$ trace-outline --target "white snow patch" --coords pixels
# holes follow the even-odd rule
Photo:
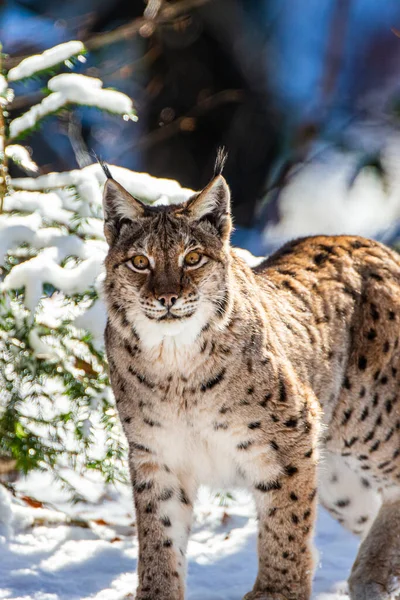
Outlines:
[[[34,127],[40,119],[57,111],[70,104],[92,106],[131,118],[136,121],[133,111],[133,105],[131,99],[123,93],[108,89],[102,89],[102,80],[77,74],[62,74],[49,79],[48,86],[53,93],[46,97],[38,104],[33,106],[25,113],[10,122],[10,138],[13,139]]]
[[[29,331],[29,344],[35,355],[38,358],[50,360],[59,357],[55,349],[50,346],[43,341],[35,327]]]
[[[33,128],[37,123],[42,118],[57,111],[65,105],[65,98],[60,94],[51,94],[45,98],[38,104],[33,106],[25,113],[10,122],[9,127],[10,138],[13,139],[17,137],[24,132]]]
[[[41,225],[42,220],[39,214],[35,213],[26,216],[11,216],[4,214],[0,216],[0,267],[4,262],[4,258],[8,250],[12,250],[23,243],[31,243],[35,237],[37,231]]]
[[[86,330],[90,332],[93,338],[93,342],[96,348],[99,349],[103,348],[104,342],[104,334],[107,318],[105,304],[100,300],[96,300],[92,306],[76,318],[73,323],[78,328]]]
[[[64,210],[61,198],[56,194],[51,192],[47,193],[21,191],[17,191],[5,197],[4,202],[5,211],[15,211],[31,213],[35,211],[47,220],[54,221],[67,225],[69,224],[74,214],[70,211]]]
[[[133,114],[133,106],[132,101],[127,95],[120,92],[108,89],[102,89],[103,83],[100,79],[85,76],[78,74],[62,74],[56,76],[49,80],[48,86],[51,91],[59,93],[65,97],[67,102],[92,106],[109,111],[116,114],[127,115],[129,116]]]
[[[14,96],[14,91],[8,87],[8,83],[5,77],[0,73],[0,107],[4,107],[13,100]],[[2,138],[0,142],[1,148],[0,146],[0,151],[3,151],[4,141]]]
[[[0,96],[2,96],[6,91],[8,86],[6,78],[1,74],[0,75]]]
[[[32,159],[27,149],[20,145],[10,145],[6,147],[5,152],[6,156],[12,160],[16,163],[21,165],[25,169],[29,171],[36,172],[38,171],[38,167],[36,163]]]
[[[268,224],[264,232],[265,241],[277,245],[289,239],[303,236],[325,234],[329,235],[350,234],[373,237],[378,233],[385,230],[400,219],[400,174],[398,168],[400,153],[400,137],[392,134],[382,151],[382,161],[386,174],[384,178],[379,177],[371,168],[364,168],[359,172],[352,185],[350,183],[356,171],[361,156],[354,154],[327,153],[325,157],[306,166],[291,178],[281,193],[279,207],[280,219],[277,224]]]
[[[265,256],[254,256],[252,253],[245,249],[235,247],[233,249],[235,253],[236,254],[241,258],[252,268],[256,267],[260,264],[265,260]]]
[[[134,510],[129,487],[107,488],[91,479],[82,479],[80,491],[91,499],[87,504],[67,505],[65,496],[47,474],[35,473],[18,483],[18,489],[23,493],[51,503],[55,508],[34,508],[14,498],[4,489],[4,499],[0,493],[0,506],[5,505],[11,513],[12,526],[7,540],[1,540],[2,558],[0,565],[0,598],[35,600],[123,600],[133,595],[137,581],[136,573],[138,548]],[[252,588],[257,570],[257,528],[253,500],[244,491],[234,491],[234,498],[227,507],[219,506],[208,489],[201,488],[195,508],[194,525],[188,548],[189,561],[187,595],[188,600],[239,600]],[[319,515],[316,540],[320,555],[314,583],[314,600],[347,600],[345,580],[355,556],[358,542],[353,536],[345,531],[322,508]],[[69,516],[89,522],[90,528],[68,526],[66,522]],[[95,519],[104,519],[105,525],[97,525]],[[57,508],[64,510],[66,514],[58,512]]]
[[[8,539],[12,532],[12,525],[13,517],[11,501],[11,496],[4,487],[0,486],[0,544],[3,537],[4,538]]]
[[[131,171],[125,168],[110,165],[110,170],[115,180],[134,196],[152,204],[158,201],[164,201],[166,197],[169,204],[178,204],[187,200],[195,192],[187,188],[182,188],[176,180],[156,178],[148,174]],[[51,173],[34,178],[14,178],[11,182],[13,188],[35,191],[60,188],[68,186],[84,186],[78,190],[86,190],[87,196],[84,198],[94,204],[101,204],[102,197],[101,190],[105,180],[105,176],[101,167],[96,163],[80,170],[58,173]]]
[[[43,294],[43,283],[48,283],[66,294],[76,294],[85,292],[93,285],[101,271],[105,255],[98,251],[72,269],[62,268],[58,263],[62,249],[53,247],[44,249],[39,255],[14,267],[6,277],[0,289],[7,290],[25,288],[25,305],[30,311],[34,312]]]
[[[70,41],[56,46],[45,51],[41,54],[31,56],[23,60],[15,67],[8,72],[8,79],[10,82],[26,78],[57,65],[75,56],[85,52],[85,48],[83,43],[79,41]]]

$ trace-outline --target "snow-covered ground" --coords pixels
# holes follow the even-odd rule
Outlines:
[[[45,474],[36,473],[19,482],[17,498],[0,486],[0,599],[15,600],[117,600],[132,598],[136,583],[137,543],[134,512],[129,488],[104,490],[99,484],[82,482],[89,500],[87,504],[68,505],[63,494]],[[194,528],[189,546],[188,600],[239,600],[251,589],[256,573],[256,520],[251,498],[244,492],[234,492],[235,499],[226,506],[221,506],[218,498],[207,489],[201,489],[196,507]],[[321,507],[319,516],[316,540],[319,556],[314,589],[314,600],[345,600],[345,580],[354,559],[358,542],[356,538],[344,530]],[[34,507],[31,498],[43,501],[43,506]]]

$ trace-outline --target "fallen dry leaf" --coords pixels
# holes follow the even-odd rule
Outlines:
[[[43,503],[32,498],[28,496],[22,496],[21,498],[25,503],[34,508],[43,508]]]
[[[99,518],[101,519],[94,519],[96,520],[92,521],[98,525],[105,526],[109,526],[110,524],[103,519]]]
[[[226,525],[231,519],[231,516],[226,512],[224,512],[221,518],[221,523],[222,525]]]
[[[98,374],[93,368],[91,364],[79,358],[75,358],[75,366],[76,368],[84,371],[87,375],[92,377],[94,376],[98,376]]]

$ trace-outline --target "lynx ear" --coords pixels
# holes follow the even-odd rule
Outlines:
[[[140,201],[136,199],[124,188],[112,178],[108,167],[105,171],[108,178],[105,185],[103,195],[104,225],[104,231],[108,243],[112,244],[118,235],[121,225],[122,219],[128,219],[133,221],[143,216],[145,212],[145,207]]]
[[[223,176],[218,174],[200,193],[189,200],[186,209],[192,219],[197,221],[204,220],[211,222],[215,227],[223,239],[228,238],[232,227],[230,207],[230,190]]]

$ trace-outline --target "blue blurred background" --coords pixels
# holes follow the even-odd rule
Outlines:
[[[78,68],[89,75],[101,77],[106,87],[114,87],[128,94],[133,100],[140,120],[131,124],[89,109],[78,108],[58,119],[50,119],[28,139],[42,173],[84,166],[90,160],[86,150],[94,150],[108,162],[155,175],[177,179],[183,186],[200,189],[210,176],[217,146],[224,145],[230,151],[225,173],[232,190],[236,225],[235,242],[257,252],[267,252],[289,237],[310,233],[362,233],[397,244],[400,209],[400,181],[396,177],[400,155],[400,36],[400,2],[396,0],[200,0],[176,0],[184,6],[181,15],[112,42],[103,34],[133,22],[142,16],[147,4],[142,0],[71,0],[65,3],[46,0],[10,0],[0,7],[0,40],[12,66],[22,57],[75,38],[86,42],[90,50],[87,63]],[[18,87],[18,96],[11,108],[13,118],[41,99],[42,80]]]

